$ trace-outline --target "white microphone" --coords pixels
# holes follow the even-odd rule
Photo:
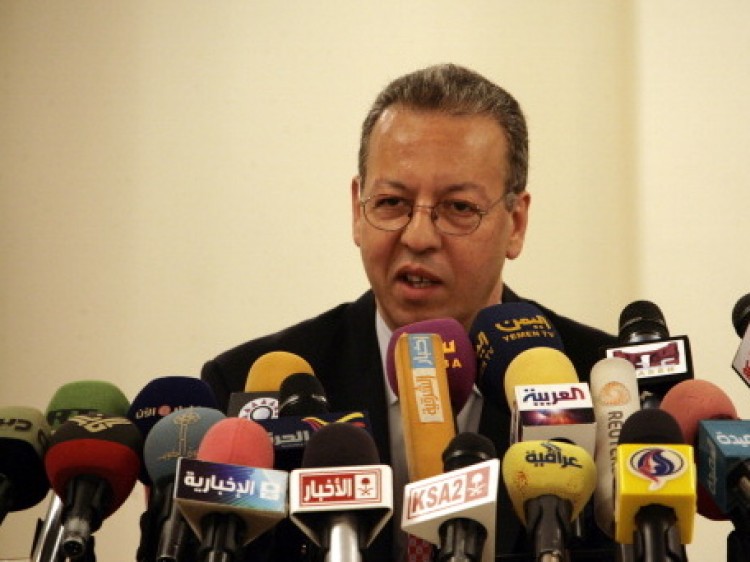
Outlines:
[[[627,360],[620,358],[605,358],[595,364],[590,375],[590,385],[596,422],[596,452],[594,457],[598,475],[596,488],[593,495],[595,520],[600,529],[612,538],[615,532],[614,513],[614,474],[616,454],[621,429],[624,422],[631,414],[640,409],[640,402],[635,367]]]
[[[465,561],[472,560],[491,562],[495,555],[496,516],[500,468],[500,462],[496,457],[495,447],[488,438],[472,433],[461,433],[454,438],[443,453],[444,473],[407,484],[404,491],[404,507],[401,524],[403,531],[439,546],[439,560]]]

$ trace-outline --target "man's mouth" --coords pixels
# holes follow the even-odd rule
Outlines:
[[[438,283],[428,278],[417,275],[412,275],[408,274],[401,277],[412,287],[419,288],[424,288],[432,286]]]

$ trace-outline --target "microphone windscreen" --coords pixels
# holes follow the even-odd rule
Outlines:
[[[284,379],[279,389],[279,416],[309,416],[327,413],[329,410],[324,388],[318,378],[312,375],[304,373],[295,373]]]
[[[284,351],[273,351],[260,356],[250,367],[246,381],[245,392],[274,392],[278,391],[284,379],[293,373],[305,373],[314,375],[313,369],[305,359],[293,353]]]
[[[443,342],[443,349],[446,362],[446,370],[450,399],[453,412],[459,413],[470,396],[476,380],[476,356],[469,335],[463,326],[456,320],[452,318],[443,318],[416,322],[399,328],[394,331],[389,342],[386,357],[386,372],[390,386],[395,394],[399,395],[394,356],[395,346],[401,334],[406,333],[414,334],[427,333],[438,334]]]
[[[523,351],[514,357],[507,366],[504,383],[505,398],[508,404],[512,408],[515,398],[515,390],[516,386],[533,385],[578,383],[579,379],[574,366],[570,359],[562,352],[557,349],[549,347],[535,347]]]
[[[338,467],[379,464],[380,460],[374,440],[366,430],[346,423],[335,422],[327,425],[312,434],[303,453],[302,468],[315,468]]]
[[[153,380],[146,384],[133,399],[126,416],[138,427],[144,438],[159,420],[180,408],[199,407],[218,409],[218,405],[213,392],[206,382],[194,377],[182,376],[165,376]]]
[[[622,343],[627,343],[668,338],[669,332],[662,311],[655,303],[645,300],[638,300],[627,305],[620,314],[618,340]]]
[[[130,405],[128,400],[120,389],[110,382],[97,380],[82,380],[65,384],[57,390],[49,402],[46,412],[47,420],[53,432],[71,417],[80,414],[102,413],[112,416],[126,416]]]
[[[750,292],[738,300],[732,310],[732,323],[738,336],[743,339],[750,322]]]
[[[619,445],[628,444],[681,444],[685,442],[681,429],[676,420],[666,411],[654,408],[638,410],[630,415],[623,423],[618,441]]]
[[[172,412],[156,422],[147,435],[144,444],[144,463],[150,479],[157,484],[161,482],[174,479],[177,468],[177,462],[179,458],[196,458],[199,445],[209,428],[226,417],[223,413],[216,409],[204,407],[189,407]]]
[[[196,459],[205,461],[259,468],[272,468],[274,460],[273,446],[270,437],[264,428],[254,421],[243,418],[225,418],[212,425],[205,434],[199,446]]]
[[[142,437],[139,430],[125,417],[93,414],[74,416],[63,424],[52,434],[49,447],[44,460],[47,473],[52,487],[60,498],[66,497],[68,482],[79,476],[95,476],[107,482],[112,493],[112,497],[103,516],[105,517],[114,512],[127,498],[135,485],[141,465]]]
[[[659,408],[672,415],[679,425],[686,444],[694,445],[697,437],[699,421],[713,419],[738,419],[737,411],[730,398],[716,385],[706,380],[690,379],[681,382],[672,387],[664,396]]]
[[[488,438],[477,433],[469,432],[463,432],[455,436],[449,443],[442,455],[443,464],[445,472],[456,470],[481,462],[492,459],[497,457],[496,449],[492,441]]]
[[[36,408],[17,406],[0,408],[0,480],[4,480],[8,484],[7,495],[0,498],[0,506],[8,501],[8,511],[19,511],[32,507],[44,499],[50,487],[43,462],[43,458],[49,442],[51,431],[42,413]],[[5,514],[0,512],[0,522]]]
[[[571,521],[577,517],[590,498],[595,488],[597,474],[593,458],[582,448],[568,443],[548,441],[526,441],[512,444],[503,458],[502,467],[503,478],[515,511],[521,521],[526,525],[525,505],[527,501],[544,495],[552,495],[571,502],[572,506]]]
[[[564,351],[563,343],[557,330],[539,308],[530,303],[520,302],[512,302],[491,306],[480,310],[469,331],[478,361],[478,370],[477,374],[478,386],[484,396],[499,400],[506,396],[503,383],[508,366],[523,351],[538,347],[546,347]]]

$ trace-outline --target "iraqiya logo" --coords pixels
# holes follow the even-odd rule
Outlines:
[[[656,447],[651,447],[637,450],[629,459],[628,467],[633,474],[650,482],[649,490],[653,491],[661,489],[669,481],[682,475],[686,469],[686,462],[682,455],[673,450]]]

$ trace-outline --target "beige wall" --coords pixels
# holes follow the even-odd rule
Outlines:
[[[506,279],[518,291],[579,319],[614,332],[621,307],[639,297],[661,305],[673,332],[691,335],[698,376],[721,383],[736,396],[748,396],[728,367],[737,342],[729,321],[731,306],[749,289],[750,265],[741,259],[749,228],[742,215],[750,118],[741,104],[750,93],[746,61],[750,7],[741,1],[714,3],[590,1],[360,2],[36,2],[5,0],[0,7],[0,405],[30,405],[43,409],[58,386],[75,379],[100,378],[115,382],[131,398],[152,378],[172,374],[197,375],[203,362],[224,349],[356,297],[367,285],[350,235],[348,184],[354,172],[359,123],[377,90],[398,74],[435,62],[452,61],[471,66],[503,84],[519,98],[527,114],[531,136],[532,226],[524,256],[507,267]],[[136,547],[142,495],[139,489],[96,535],[101,560],[121,560]],[[0,555],[25,555],[40,508],[8,516],[0,531]],[[727,528],[701,521],[694,556],[722,551]]]

